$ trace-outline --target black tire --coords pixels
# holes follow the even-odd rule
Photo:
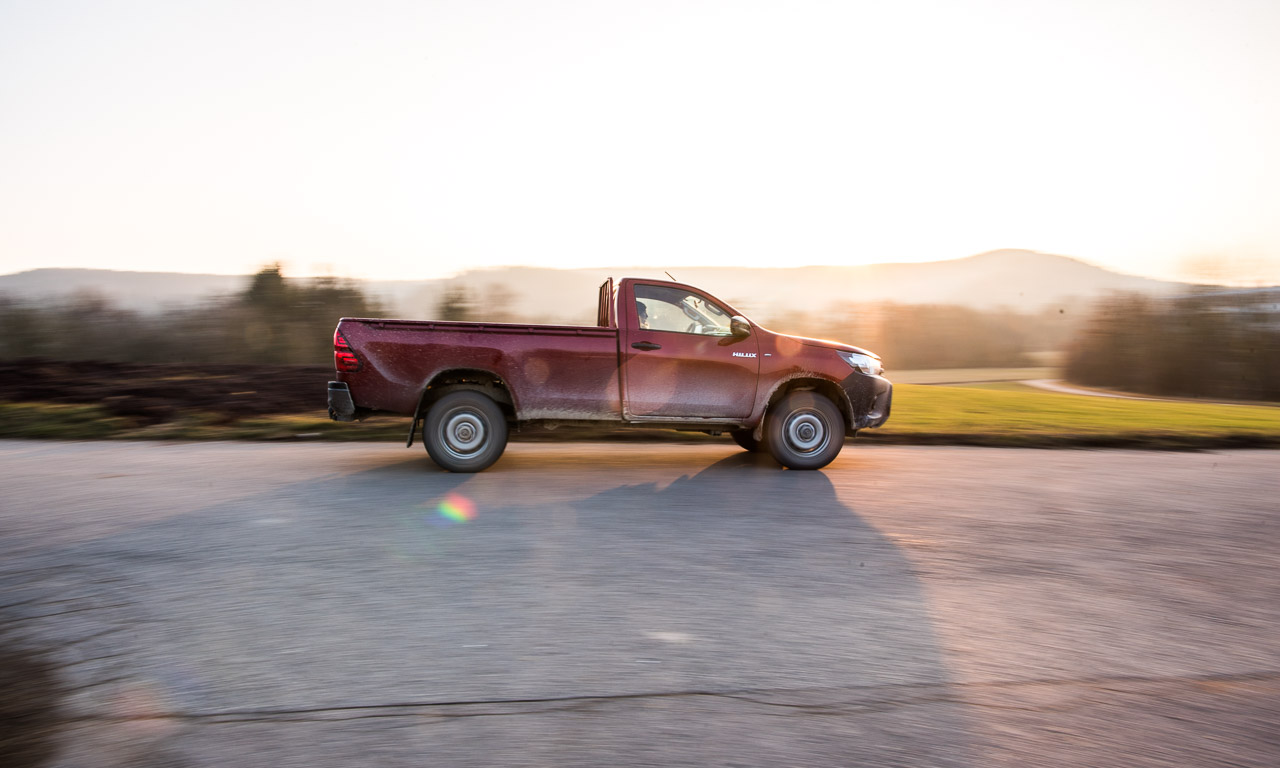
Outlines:
[[[753,435],[753,430],[747,429],[743,430],[732,430],[730,434],[734,442],[744,449],[751,452],[758,452],[762,450],[761,441],[757,441]]]
[[[827,397],[812,391],[799,391],[786,395],[767,415],[765,440],[772,455],[782,466],[797,470],[815,470],[826,466],[838,455],[843,445],[845,433],[845,423],[840,411]]]
[[[481,471],[492,465],[504,452],[508,437],[508,426],[501,408],[490,398],[479,392],[468,390],[461,390],[446,395],[430,407],[423,425],[423,442],[432,460],[442,468],[451,472],[472,473]]]

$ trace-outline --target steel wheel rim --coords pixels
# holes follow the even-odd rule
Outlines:
[[[803,409],[792,413],[788,418],[784,427],[784,436],[789,447],[801,454],[811,454],[819,452],[826,447],[830,439],[828,425],[820,412],[810,409]]]
[[[449,412],[442,421],[440,433],[442,446],[448,454],[457,459],[466,459],[473,458],[484,450],[487,443],[488,431],[487,422],[483,416],[477,412],[468,409]]]

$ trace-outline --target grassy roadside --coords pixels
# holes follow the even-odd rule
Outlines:
[[[186,412],[169,421],[156,424],[146,424],[132,418],[112,415],[98,405],[73,405],[33,402],[0,402],[0,438],[167,440],[246,440],[319,439],[339,441],[404,439],[409,422],[398,419],[372,420],[366,423],[342,424],[330,421],[324,413],[249,417],[228,422],[222,415],[205,412]]]
[[[945,387],[897,384],[892,417],[883,429],[862,431],[858,440],[894,444],[952,444],[1019,447],[1132,447],[1166,449],[1200,449],[1222,447],[1280,447],[1280,408],[1110,399],[1041,392],[1022,387]],[[323,413],[253,417],[227,422],[215,413],[187,412],[165,423],[147,425],[108,413],[98,406],[0,402],[0,437],[66,439],[249,440],[403,441],[409,420],[400,418],[372,419],[365,423],[341,424],[329,421]],[[654,430],[641,431],[563,429],[513,436],[514,440],[617,439],[706,440],[702,435]]]
[[[935,369],[892,371],[890,377],[895,384],[915,384],[960,385],[988,382],[1010,382],[1034,379],[1058,378],[1061,374],[1057,369],[1049,367],[1023,367],[1019,368]]]
[[[1037,447],[1140,447],[1170,449],[1195,449],[1219,447],[1280,447],[1280,409],[1264,406],[1244,406],[1201,403],[1127,400],[1042,392],[1016,384],[943,387],[905,384],[895,386],[894,414],[884,428],[861,433],[870,441],[901,444],[956,444]]]

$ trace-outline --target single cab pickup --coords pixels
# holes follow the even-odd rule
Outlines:
[[[328,384],[329,414],[336,421],[353,421],[377,413],[411,416],[408,446],[421,423],[425,448],[439,467],[456,472],[478,472],[492,465],[503,453],[510,430],[587,424],[701,431],[715,435],[727,432],[744,450],[767,450],[780,464],[792,469],[818,469],[833,461],[847,436],[881,425],[889,418],[892,389],[877,355],[854,346],[775,333],[754,324],[724,302],[696,288],[674,282],[626,278],[615,287],[612,278],[600,287],[597,326],[587,327],[342,318],[334,333],[336,380]]]

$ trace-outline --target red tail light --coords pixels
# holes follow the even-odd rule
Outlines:
[[[343,372],[355,372],[360,370],[362,366],[361,361],[350,349],[350,345],[339,331],[335,329],[334,338],[334,360],[336,370]]]

